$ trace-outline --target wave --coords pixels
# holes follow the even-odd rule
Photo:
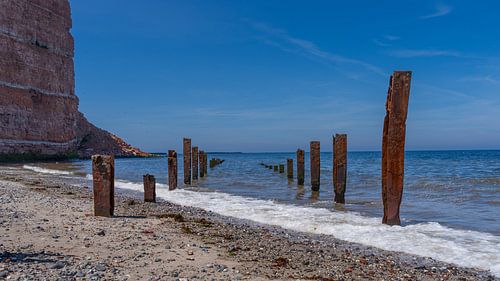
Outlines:
[[[27,165],[23,165],[23,168],[26,169],[34,171],[40,173],[50,174],[67,175],[73,175],[74,173],[69,171],[65,171],[59,170],[49,169],[36,166]]]
[[[281,227],[295,231],[329,235],[342,240],[376,247],[385,250],[401,252],[427,257],[465,267],[472,267],[491,271],[495,276],[500,276],[500,237],[488,233],[450,228],[435,222],[430,222],[404,226],[389,226],[382,224],[379,218],[366,217],[354,212],[340,212],[322,208],[292,205],[277,203],[271,200],[256,199],[219,192],[199,192],[182,189],[168,191],[168,184],[157,184],[156,194],[160,198],[179,205],[195,207],[223,215]],[[143,192],[143,184],[117,179],[115,183],[116,188]],[[54,170],[40,168],[39,172],[56,173]],[[92,175],[87,175],[87,179],[92,179]],[[60,174],[65,171],[56,171]]]

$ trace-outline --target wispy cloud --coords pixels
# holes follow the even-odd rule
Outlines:
[[[400,37],[392,35],[385,35],[380,38],[377,38],[373,39],[373,42],[377,45],[383,47],[393,46],[392,45],[390,42],[395,41],[400,39]]]
[[[384,35],[383,38],[390,41],[395,41],[400,39],[400,37],[392,35]]]
[[[465,77],[461,79],[462,81],[481,82],[486,82],[492,84],[499,84],[500,82],[500,80],[496,79],[491,75],[485,75],[483,76],[471,76]]]
[[[363,61],[328,52],[321,49],[315,44],[310,41],[294,37],[290,35],[284,30],[275,28],[263,23],[246,20],[252,27],[261,32],[265,33],[269,37],[262,38],[262,41],[267,44],[281,49],[287,52],[296,53],[318,59],[328,63],[343,64],[356,65],[375,73],[382,75],[387,75],[382,69],[378,67]]]
[[[391,50],[388,54],[395,57],[405,58],[422,57],[453,57],[466,58],[470,58],[473,56],[466,55],[461,52],[453,50],[448,50],[426,49],[401,49],[399,50]]]
[[[425,15],[420,17],[422,19],[427,19],[439,17],[447,15],[452,12],[453,8],[450,6],[442,4],[438,4],[435,6],[435,10],[433,13]]]

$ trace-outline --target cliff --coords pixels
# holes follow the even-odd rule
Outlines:
[[[147,154],[136,148],[132,147],[116,136],[92,125],[78,110],[79,98],[75,95],[74,68],[74,42],[70,31],[72,24],[70,6],[68,0],[0,0],[0,155],[28,154],[33,155],[77,155],[81,157],[88,157],[93,154],[113,154],[117,156],[147,156]]]

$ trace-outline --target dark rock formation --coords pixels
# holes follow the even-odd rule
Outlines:
[[[90,124],[78,110],[79,98],[75,95],[74,68],[73,58],[74,52],[73,36],[69,33],[72,26],[70,7],[68,0],[1,0],[0,6],[0,156],[21,154],[44,155],[70,155],[88,157],[93,154],[113,154],[117,156],[146,156],[147,154],[127,144],[119,138]]]

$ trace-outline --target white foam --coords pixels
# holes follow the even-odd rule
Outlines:
[[[368,245],[387,250],[407,253],[432,258],[466,267],[473,267],[491,271],[495,276],[500,276],[500,237],[487,233],[454,229],[433,222],[416,224],[403,227],[382,225],[379,218],[366,217],[354,212],[337,212],[322,208],[318,208],[281,204],[268,200],[255,199],[218,192],[198,192],[179,189],[169,192],[166,185],[159,184],[156,193],[158,197],[180,205],[197,207],[223,215],[249,220],[265,224],[273,225],[297,231],[330,235],[342,240]],[[118,180],[115,187],[143,192],[142,184]]]
[[[73,173],[69,171],[65,171],[59,170],[49,169],[36,166],[27,165],[23,165],[23,168],[26,169],[34,171],[40,173],[52,174],[65,175],[73,175]]]
[[[168,191],[168,185],[158,184],[156,193],[159,198],[181,205],[197,207],[220,214],[303,232],[331,235],[339,239],[376,247],[387,250],[401,252],[428,257],[466,267],[473,267],[491,271],[495,276],[500,276],[500,237],[487,233],[449,228],[434,222],[416,224],[403,227],[382,225],[379,218],[366,217],[354,212],[348,212],[332,211],[324,208],[320,208],[282,204],[267,200],[256,199],[216,192],[201,192],[179,189],[172,191]],[[120,180],[116,180],[114,185],[118,188],[143,192],[143,184]],[[39,168],[35,171],[55,174],[55,170]],[[87,179],[92,179],[92,175],[87,175]]]

